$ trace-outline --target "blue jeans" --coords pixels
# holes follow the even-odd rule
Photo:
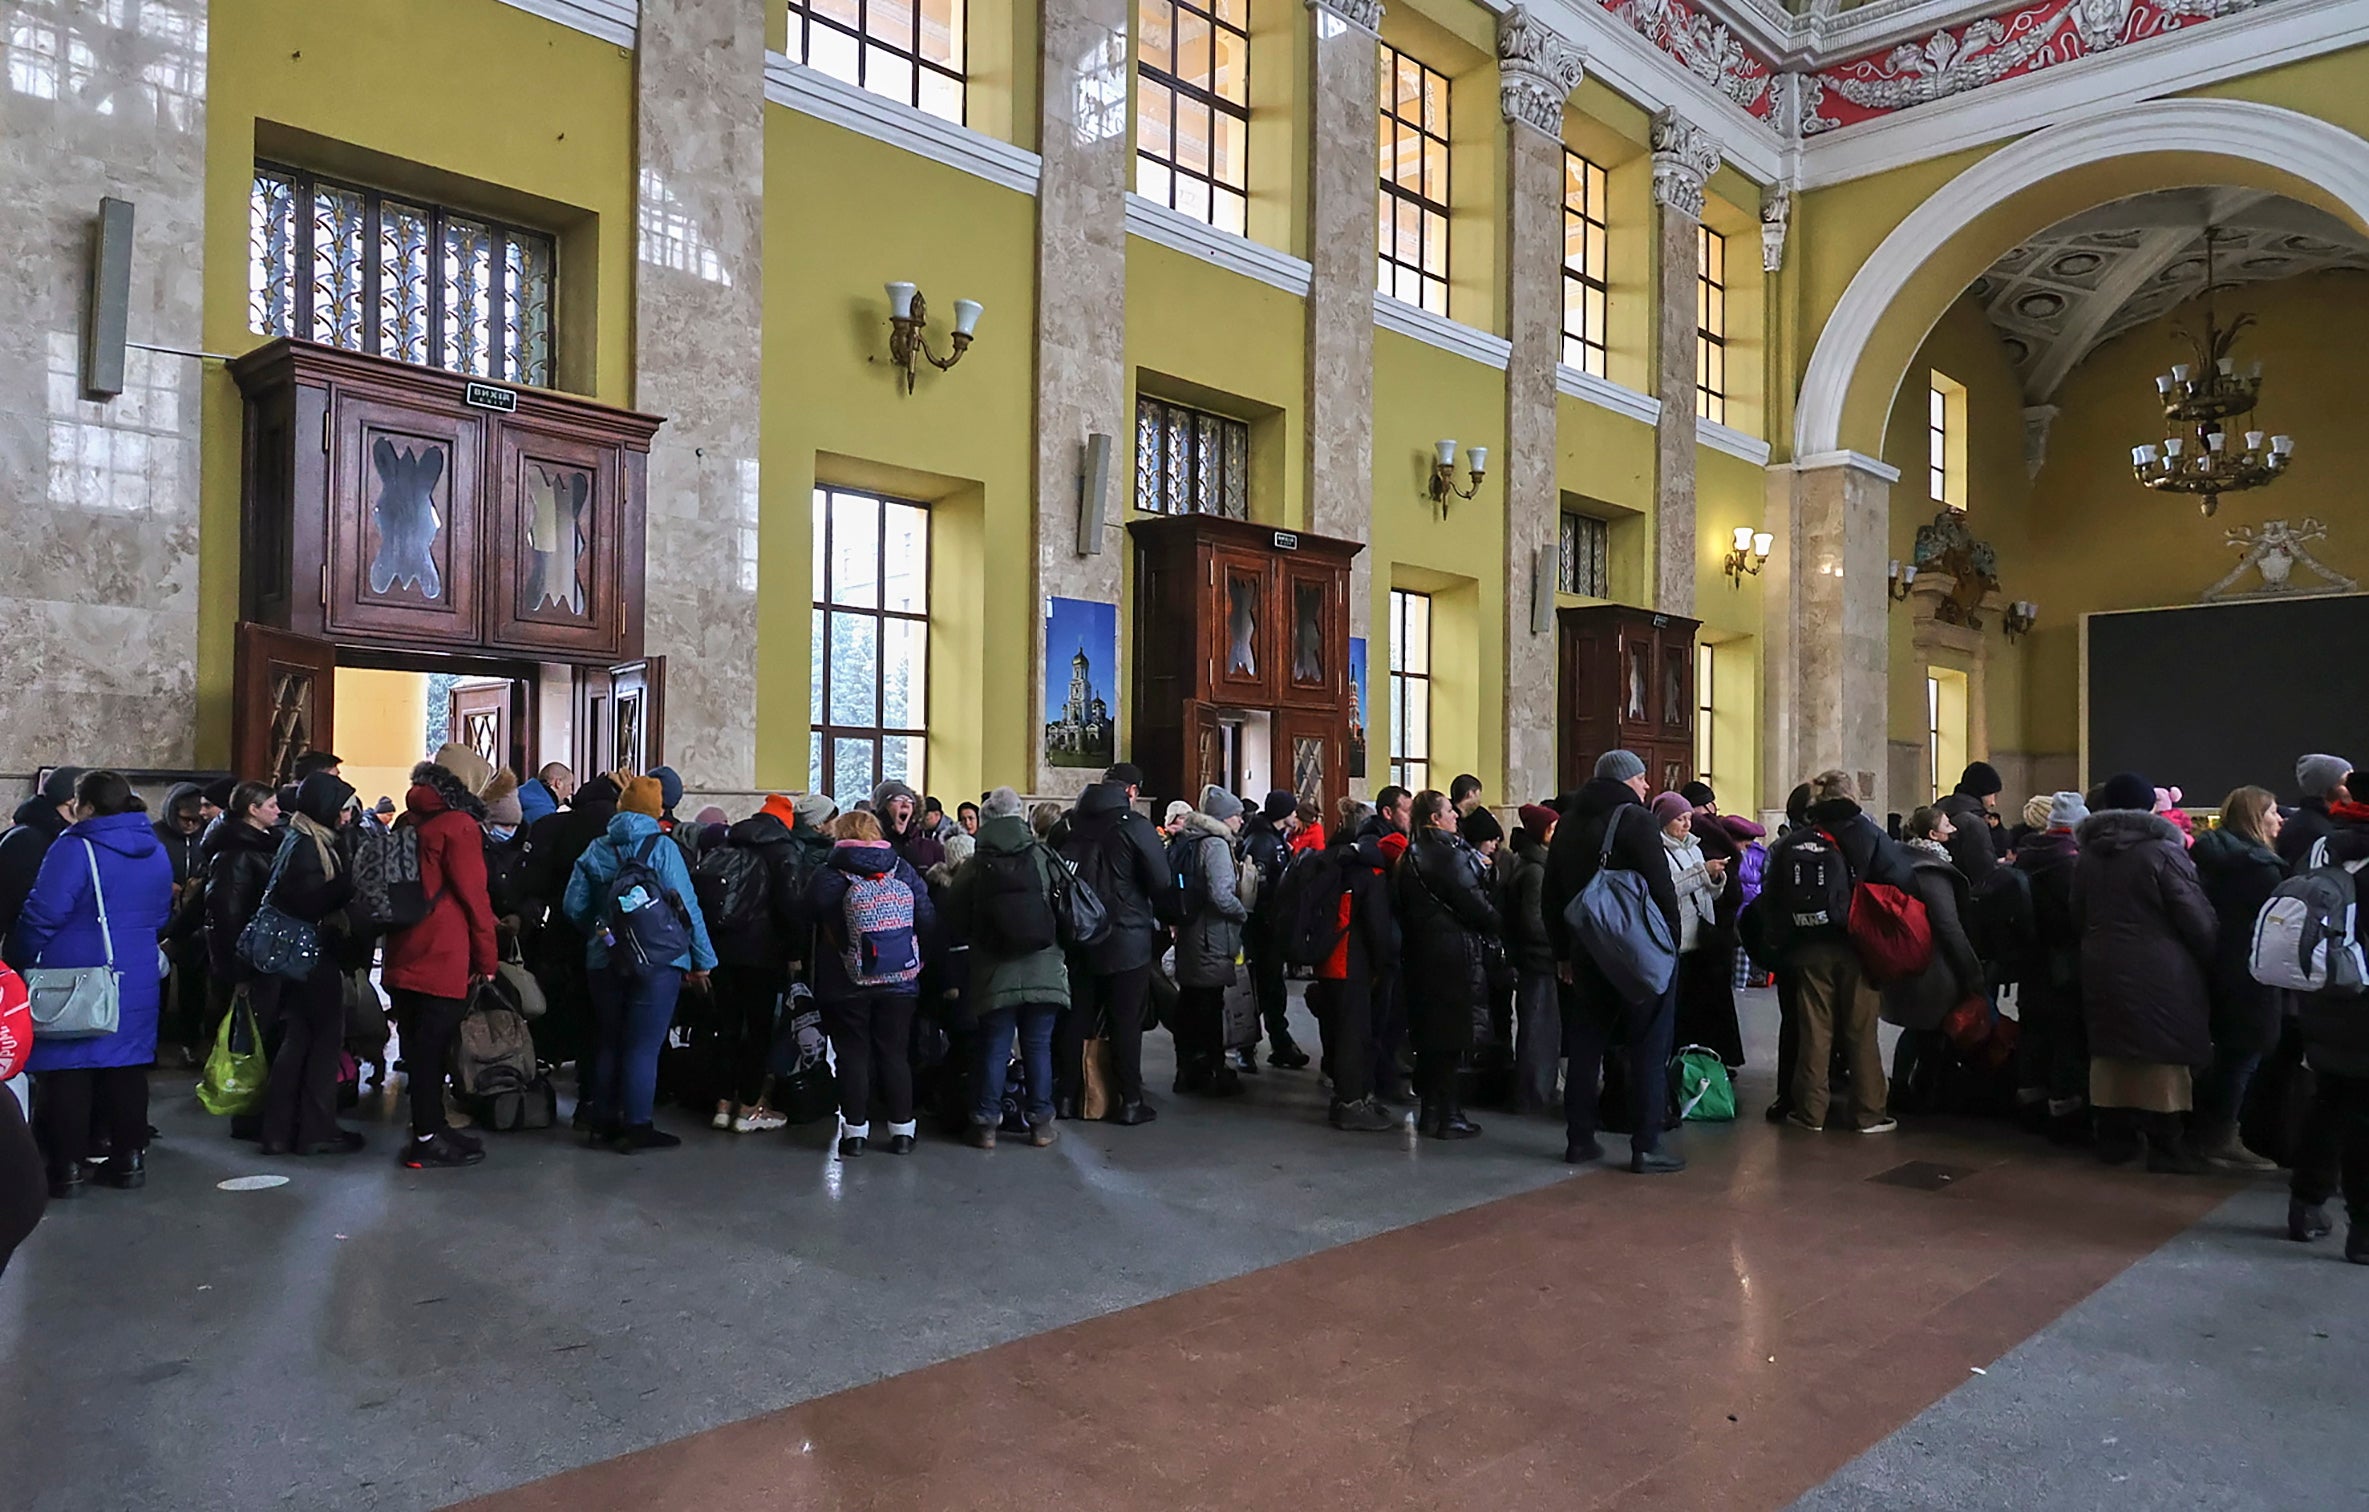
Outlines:
[[[616,1126],[646,1125],[652,1122],[658,1059],[671,1024],[684,973],[676,968],[657,968],[631,977],[610,965],[590,972],[590,986],[598,1027],[600,1048],[594,1078],[594,1123]]]
[[[992,1127],[1001,1123],[1008,1067],[1016,1034],[1020,1044],[1025,1082],[1025,1113],[1031,1125],[1049,1123],[1054,1119],[1052,1037],[1060,1010],[1052,1005],[1028,1004],[1013,1008],[989,1009],[979,1015],[976,1028],[977,1058],[977,1095],[971,1122]]]

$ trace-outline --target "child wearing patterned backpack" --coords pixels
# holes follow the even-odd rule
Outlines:
[[[835,842],[828,862],[811,874],[805,899],[807,920],[820,932],[810,975],[837,1066],[842,1125],[839,1152],[843,1159],[859,1157],[868,1146],[874,1097],[888,1125],[888,1152],[904,1155],[914,1148],[916,1129],[910,1044],[924,952],[936,924],[925,880],[887,844],[875,816],[857,811],[841,817],[830,826]]]

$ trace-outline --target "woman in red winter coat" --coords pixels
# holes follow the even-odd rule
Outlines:
[[[448,1128],[443,1105],[444,1067],[455,1034],[476,987],[493,976],[497,961],[494,919],[489,898],[482,829],[484,807],[459,777],[432,762],[415,766],[404,813],[396,826],[418,831],[421,886],[429,908],[420,923],[391,932],[385,940],[381,979],[393,998],[402,1032],[402,1049],[408,1075],[413,1128],[400,1162],[412,1169],[475,1164],[484,1157],[476,1138]]]

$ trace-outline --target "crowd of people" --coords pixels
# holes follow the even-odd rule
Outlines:
[[[366,809],[331,753],[307,753],[289,785],[175,786],[154,818],[120,773],[55,769],[0,839],[0,961],[43,977],[104,966],[120,984],[106,1032],[35,1037],[29,1063],[41,1176],[51,1199],[144,1184],[150,1064],[206,1062],[251,1024],[269,1072],[230,1126],[268,1155],[352,1154],[367,1140],[339,1120],[369,1062],[399,1055],[411,1125],[397,1157],[410,1169],[473,1166],[487,1155],[463,1062],[487,1040],[470,1018],[533,998],[531,1073],[575,1065],[574,1125],[595,1146],[630,1155],[679,1145],[657,1115],[671,1101],[744,1135],[836,1113],[839,1156],[912,1152],[927,1118],[973,1146],[1054,1144],[1061,1120],[1152,1123],[1142,1040],[1161,1026],[1174,1038],[1176,1096],[1237,1097],[1251,1076],[1312,1066],[1290,1029],[1288,979],[1303,975],[1334,1129],[1470,1140],[1477,1106],[1562,1119],[1567,1162],[1604,1159],[1603,1134],[1626,1134],[1632,1173],[1683,1171],[1668,1136],[1690,1098],[1671,1070],[1720,1081],[1745,1063],[1736,990],[1773,979],[1781,1019],[1773,1123],[1878,1136],[1926,1113],[1993,1113],[2156,1172],[2292,1167],[2291,1235],[2321,1237],[2333,1194],[2369,1214],[2369,1024],[2347,998],[2267,987],[2253,968],[2257,918],[2292,876],[2369,861],[2369,776],[2328,755],[2299,761],[2300,807],[2240,787],[2200,831],[2172,790],[2125,772],[2090,791],[2036,795],[2010,823],[1995,770],[1974,762],[1949,796],[1885,825],[1865,810],[1851,774],[1828,770],[1795,790],[1774,836],[1698,782],[1657,794],[1636,754],[1609,751],[1576,791],[1516,808],[1511,835],[1476,778],[1321,809],[1281,790],[1252,805],[1217,786],[1151,820],[1136,767],[1117,763],[1065,808],[998,788],[954,811],[892,779],[844,814],[823,794],[775,795],[737,822],[712,806],[686,818],[673,770],[577,777],[555,763],[524,784],[457,744],[415,767],[401,805]],[[2255,1150],[2242,1136],[2270,1066],[2288,1100],[2285,1149]],[[2345,1256],[2369,1264],[2369,1225],[2355,1224]],[[1877,1025],[1901,1031],[1888,1074]]]

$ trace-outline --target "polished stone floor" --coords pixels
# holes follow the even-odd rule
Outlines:
[[[345,1162],[262,1161],[194,1109],[181,1078],[157,1078],[160,1145],[145,1194],[97,1192],[46,1220],[0,1285],[0,1431],[10,1509],[433,1508],[480,1496],[488,1509],[783,1505],[817,1507],[1741,1507],[2202,1506],[2358,1505],[2354,1439],[2329,1442],[2316,1415],[2358,1414],[2365,1272],[2265,1237],[2274,1189],[2108,1172],[1996,1130],[1911,1129],[1886,1139],[1804,1135],[1748,1121],[1685,1134],[1696,1169],[1669,1181],[1560,1165],[1558,1127],[1500,1116],[1466,1145],[1327,1131],[1312,1073],[1267,1073],[1241,1101],[1212,1107],[1169,1097],[1158,1125],[1074,1128],[1050,1151],[926,1144],[910,1158],[831,1159],[825,1126],[743,1139],[694,1131],[685,1150],[625,1160],[546,1134],[495,1137],[492,1160],[468,1172],[402,1173],[380,1149]],[[2265,1465],[2180,1475],[2181,1458],[2244,1437]],[[2137,1465],[2224,1499],[2147,1500]],[[1920,1160],[1957,1173],[1941,1190],[1877,1179]],[[293,1179],[266,1192],[220,1192],[216,1181],[268,1170]],[[2242,1401],[2287,1434],[2240,1435]],[[1756,1043],[1773,1015],[1763,996],[1748,1011]]]

